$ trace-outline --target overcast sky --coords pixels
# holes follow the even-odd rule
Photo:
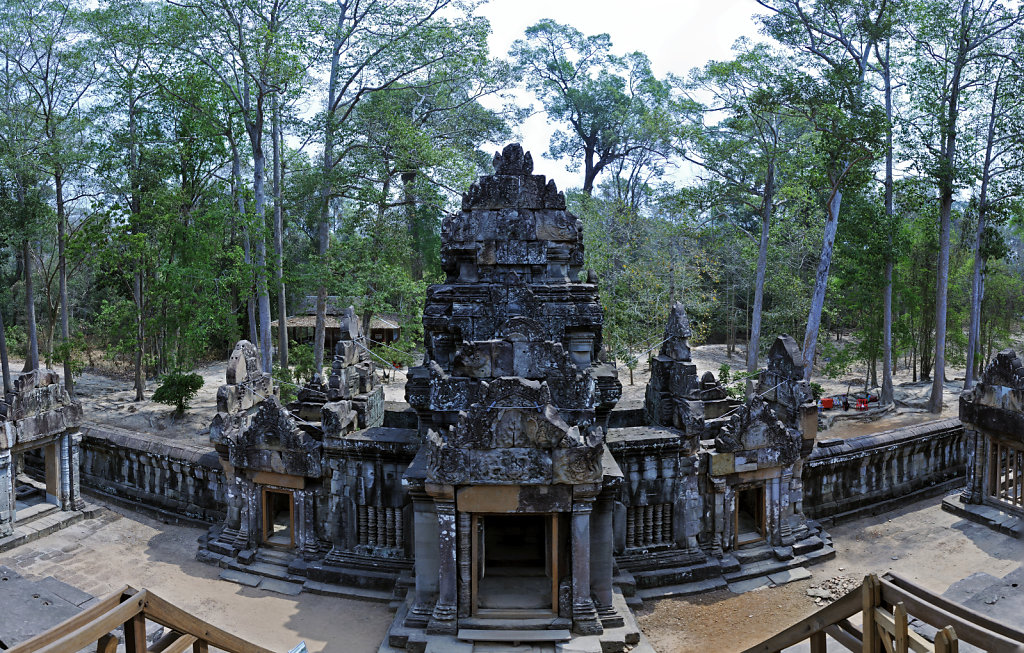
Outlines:
[[[512,0],[491,0],[478,11],[491,22],[490,50],[494,56],[505,56],[512,42],[522,37],[526,28],[545,18],[573,26],[586,35],[606,33],[610,36],[615,54],[640,50],[649,56],[656,76],[664,77],[668,72],[683,75],[713,59],[730,59],[732,44],[741,36],[756,37],[759,29],[751,16],[764,10],[753,0]],[[537,115],[524,124],[520,133],[525,148],[532,151],[537,173],[555,178],[560,188],[582,185],[582,172],[569,173],[563,164],[550,161],[543,157],[552,129],[543,115]]]

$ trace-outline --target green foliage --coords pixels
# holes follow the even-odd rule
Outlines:
[[[824,388],[820,383],[816,382],[810,382],[810,387],[812,395],[815,400],[820,400],[824,394]]]
[[[200,374],[174,371],[166,374],[161,378],[161,384],[152,396],[152,400],[157,402],[175,406],[176,414],[181,415],[188,409],[190,401],[196,397],[204,382],[203,378]]]

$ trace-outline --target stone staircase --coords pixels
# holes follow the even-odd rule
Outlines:
[[[720,558],[709,557],[704,563],[674,568],[658,568],[635,570],[638,566],[658,567],[665,562],[654,554],[642,565],[623,565],[635,581],[635,599],[629,602],[634,608],[646,600],[692,595],[727,588],[738,594],[761,586],[778,585],[809,577],[810,573],[802,567],[827,560],[836,555],[829,535],[822,531],[796,542],[792,547],[773,547],[764,543],[735,550],[725,554]]]
[[[223,542],[232,542],[232,534],[223,531],[214,538],[207,540],[197,557],[207,562],[212,562],[224,568],[220,575],[223,580],[287,595],[297,595],[304,591],[314,594],[391,604],[393,608],[403,601],[409,588],[414,585],[410,562],[389,560],[386,566],[362,556],[329,553],[324,560],[310,563],[295,555],[293,551],[263,547],[253,550],[243,550],[233,557],[219,550],[234,551]],[[392,570],[397,566],[399,571]]]

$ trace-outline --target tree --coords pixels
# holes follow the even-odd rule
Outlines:
[[[960,146],[960,121],[963,102],[971,100],[967,96],[974,88],[983,85],[987,68],[981,64],[991,57],[1024,17],[1019,11],[1010,10],[996,0],[948,0],[940,2],[915,2],[912,6],[912,22],[907,34],[912,43],[913,62],[910,66],[910,86],[915,116],[912,125],[922,149],[922,168],[936,183],[939,208],[939,243],[935,311],[935,347],[933,385],[929,406],[931,412],[938,413],[942,411],[945,374],[951,219],[955,191],[962,184],[966,167],[962,165],[963,152]]]
[[[528,88],[538,96],[550,122],[568,123],[569,131],[557,130],[551,140],[549,155],[557,160],[568,155],[575,167],[582,163],[584,170],[582,190],[587,196],[593,193],[597,176],[607,167],[630,160],[654,161],[666,157],[667,143],[669,85],[653,76],[647,56],[637,51],[621,57],[611,54],[611,41],[607,34],[586,36],[574,28],[548,19],[540,21],[526,30],[525,38],[513,43],[510,54],[524,73]]]
[[[824,175],[827,184],[825,229],[804,340],[805,379],[809,380],[812,373],[844,189],[863,182],[863,172],[872,161],[877,129],[881,122],[867,93],[866,78],[870,56],[876,43],[884,37],[889,7],[887,0],[860,2],[853,0],[828,0],[805,5],[799,0],[757,0],[773,13],[762,19],[767,32],[780,41],[804,52],[817,72],[817,77],[806,77],[798,90],[808,118],[822,133]]]
[[[15,56],[7,56],[7,64],[16,68],[24,96],[41,130],[40,141],[35,162],[41,173],[52,179],[56,214],[61,335],[65,347],[71,346],[68,307],[66,250],[69,226],[67,186],[73,176],[84,163],[87,150],[81,137],[84,127],[80,102],[95,78],[95,69],[88,44],[81,32],[80,10],[71,2],[64,0],[49,0],[39,4],[26,2],[9,4],[4,19],[9,31],[5,35],[5,42],[18,41],[24,44]],[[70,350],[64,357],[65,384],[69,393],[74,394]],[[24,247],[26,258],[30,258],[28,248]],[[25,279],[28,288],[31,274]],[[26,262],[26,273],[31,265]]]
[[[354,125],[357,108],[374,94],[387,93],[398,87],[428,90],[439,83],[427,73],[453,58],[466,57],[480,69],[485,61],[487,24],[485,20],[465,15],[466,7],[451,0],[386,0],[382,2],[361,2],[357,0],[336,0],[321,21],[327,28],[320,36],[329,66],[323,113],[317,118],[323,145],[319,213],[316,232],[318,264],[322,270],[327,267],[332,217],[338,207],[338,198],[344,196],[348,186],[342,165],[351,151],[360,149],[362,140]],[[315,370],[323,367],[328,281],[322,276],[317,288],[314,358]],[[468,68],[450,67],[448,76],[452,82],[456,77],[473,78],[475,74]]]
[[[747,345],[747,373],[757,373],[771,220],[773,212],[785,198],[777,186],[787,183],[787,173],[796,152],[806,140],[809,126],[802,120],[789,114],[775,93],[789,62],[762,45],[742,49],[735,60],[727,62],[712,62],[694,75],[686,89],[698,96],[710,94],[711,101],[701,104],[695,102],[698,123],[690,130],[682,147],[681,156],[710,173],[729,203],[745,215],[733,217],[738,228],[749,234],[743,224],[756,215],[760,223],[754,294]],[[753,393],[753,383],[747,382],[747,395]]]

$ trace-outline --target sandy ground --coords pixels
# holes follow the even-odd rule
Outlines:
[[[858,582],[867,574],[894,571],[937,593],[942,593],[953,583],[973,573],[983,571],[995,576],[1002,576],[1024,564],[1024,542],[941,511],[939,498],[930,498],[913,503],[897,511],[844,524],[831,529],[837,552],[836,559],[810,567],[812,578],[773,588],[765,588],[738,595],[725,590],[696,597],[669,599],[647,603],[638,616],[640,626],[660,653],[682,653],[692,651],[712,651],[726,653],[743,650],[771,636],[819,609],[805,592],[825,580],[843,576]]]
[[[147,400],[158,385],[152,380],[147,383],[145,402],[135,402],[131,379],[107,375],[97,371],[87,371],[77,380],[76,394],[82,402],[86,420],[159,435],[169,438],[206,442],[209,425],[215,414],[217,389],[224,383],[226,361],[209,364],[194,370],[204,378],[204,385],[184,416],[175,416],[173,408]],[[924,410],[931,392],[931,382],[912,383],[910,371],[900,369],[894,377],[897,406],[887,411],[832,410],[824,413],[822,437],[847,438],[945,417],[958,416],[958,400],[964,373],[963,369],[949,368],[947,372],[951,379],[945,386],[943,413],[939,417]],[[721,365],[728,364],[735,372],[745,368],[745,354],[741,345],[731,358],[725,345],[704,345],[692,347],[692,357],[700,375],[709,370],[719,377]],[[642,405],[650,370],[644,362],[633,371],[631,385],[629,370],[623,365],[619,365],[619,377],[623,385],[622,407]],[[857,377],[850,374],[838,379],[828,379],[817,370],[814,380],[822,385],[827,396],[863,391],[863,376]],[[384,383],[385,401],[403,403],[407,370],[395,370]]]
[[[82,403],[85,420],[163,436],[169,439],[207,441],[209,425],[216,413],[216,394],[219,387],[225,383],[226,360],[203,366],[194,371],[203,377],[204,382],[196,398],[191,402],[190,407],[182,416],[175,416],[173,406],[154,402],[149,399],[158,386],[154,379],[147,382],[144,401],[136,403],[133,381],[86,370],[76,381],[76,396]]]
[[[203,531],[197,528],[163,524],[140,515],[111,508],[102,518],[84,521],[42,539],[0,554],[0,565],[10,566],[29,579],[51,576],[94,595],[104,595],[127,584],[137,588],[145,588],[214,625],[273,650],[287,651],[304,639],[311,652],[356,653],[375,651],[393,617],[384,604],[347,600],[303,593],[294,597],[246,587],[218,579],[220,568],[196,561],[197,539]]]
[[[41,578],[50,575],[92,594],[105,594],[124,584],[146,588],[218,626],[276,650],[285,651],[304,639],[312,652],[362,653],[375,651],[392,618],[385,605],[304,594],[288,597],[219,580],[219,568],[194,561],[199,528],[163,524],[134,513],[111,509],[100,519],[86,521],[0,555],[0,565],[10,565],[27,577]],[[811,567],[811,579],[737,595],[725,590],[700,596],[648,602],[638,615],[640,625],[660,653],[701,651],[738,652],[780,631],[818,609],[806,591],[828,579],[845,576],[857,583],[865,574],[894,570],[939,593],[956,581],[980,570],[1001,577],[1024,562],[1024,543],[941,511],[938,498],[929,498],[884,515],[857,520],[831,529],[838,554],[834,560]]]

